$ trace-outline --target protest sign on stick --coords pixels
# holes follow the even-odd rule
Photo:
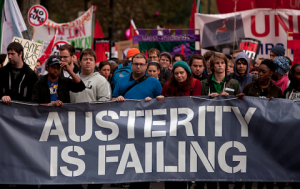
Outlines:
[[[258,53],[259,53],[261,41],[257,40],[258,39],[246,38],[240,39],[239,42],[239,49],[243,50],[247,55],[249,59],[251,59],[254,64],[255,61]]]
[[[53,45],[52,54],[57,55],[61,54],[60,53],[59,48],[64,45],[69,44],[68,42],[63,40],[60,40],[58,41]]]
[[[12,41],[12,42],[16,42],[21,44],[23,47],[23,61],[27,64],[28,64],[30,68],[34,70],[37,59],[39,58],[40,52],[42,48],[42,44],[40,43],[35,42],[25,39],[17,37],[14,37]],[[5,66],[8,62],[8,57],[6,57],[4,64]]]
[[[116,43],[118,55],[118,57],[120,60],[124,58],[123,56],[122,58],[124,51],[128,48],[139,48],[138,43],[133,44],[132,40],[127,40],[125,41],[120,41]]]
[[[41,26],[46,23],[46,22],[48,18],[48,12],[46,8],[40,5],[35,5],[31,7],[28,13],[28,21],[30,24],[31,25],[35,27]]]

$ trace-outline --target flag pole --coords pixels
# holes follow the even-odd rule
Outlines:
[[[26,30],[26,32],[28,36],[29,40],[31,40],[30,36],[29,35],[28,30]]]
[[[35,32],[35,27],[34,27],[32,39],[32,42],[34,40]]]

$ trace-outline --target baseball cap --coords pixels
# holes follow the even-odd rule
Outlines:
[[[48,66],[50,66],[56,64],[60,64],[61,59],[59,59],[61,58],[57,56],[53,56],[49,58],[48,61]]]

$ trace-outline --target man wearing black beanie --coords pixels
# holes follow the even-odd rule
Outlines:
[[[273,60],[277,57],[279,56],[283,56],[285,55],[285,51],[284,47],[280,45],[277,45],[271,49],[270,55],[270,59]]]

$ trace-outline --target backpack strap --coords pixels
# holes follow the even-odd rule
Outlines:
[[[131,89],[138,84],[142,83],[144,81],[150,77],[150,76],[147,75],[146,77],[146,75],[141,78],[135,81],[135,83],[134,83],[128,87],[124,93],[122,94],[123,98],[127,92]]]
[[[193,78],[193,80],[191,86],[190,92],[190,96],[192,96],[193,90],[194,90],[197,79]]]
[[[231,79],[226,83],[225,88],[228,88],[233,80],[234,79]],[[224,88],[224,90],[225,90],[225,89]]]

